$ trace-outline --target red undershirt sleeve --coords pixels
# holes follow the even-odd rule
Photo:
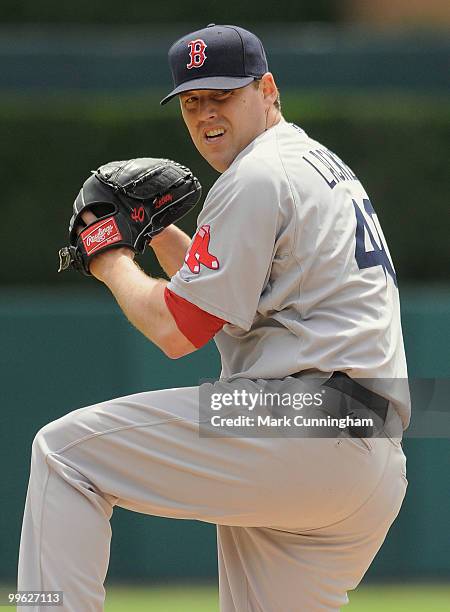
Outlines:
[[[165,302],[175,321],[178,328],[181,332],[196,348],[200,348],[216,335],[228,321],[226,321],[207,312],[176,294],[166,287],[164,293]]]

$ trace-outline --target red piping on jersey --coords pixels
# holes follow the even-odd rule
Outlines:
[[[227,322],[226,321],[207,312],[176,294],[166,287],[164,293],[165,302],[174,319],[179,330],[196,348],[200,348],[204,345],[218,333]]]

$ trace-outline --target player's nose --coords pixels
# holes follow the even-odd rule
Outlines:
[[[207,121],[216,118],[218,113],[217,102],[214,100],[205,96],[199,99],[198,110],[198,117],[200,121]]]

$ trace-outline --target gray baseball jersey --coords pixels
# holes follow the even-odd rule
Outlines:
[[[410,407],[407,386],[394,384],[400,379],[406,381],[407,370],[402,337],[397,279],[383,233],[367,193],[353,172],[342,160],[295,125],[283,121],[262,134],[243,150],[210,190],[198,219],[198,229],[182,268],[171,280],[168,288],[204,310],[229,322],[215,338],[222,360],[222,378],[274,379],[307,370],[343,371],[353,378],[380,379],[383,384],[372,386],[393,401],[406,428],[409,421]]]

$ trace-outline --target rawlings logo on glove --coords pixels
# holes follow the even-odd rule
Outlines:
[[[123,240],[114,218],[109,218],[105,220],[95,223],[80,233],[80,236],[84,245],[87,255],[90,255],[100,248],[103,248],[118,241]]]
[[[111,162],[100,167],[85,181],[73,205],[73,214],[69,226],[69,246],[60,249],[59,254],[60,261],[59,272],[71,266],[86,275],[90,276],[89,265],[92,258],[99,252],[110,248],[129,247],[136,253],[143,253],[150,239],[169,225],[180,219],[196,205],[201,195],[201,185],[189,169],[176,162],[166,159],[139,158],[130,160]],[[90,210],[98,219],[86,227],[81,214]]]

